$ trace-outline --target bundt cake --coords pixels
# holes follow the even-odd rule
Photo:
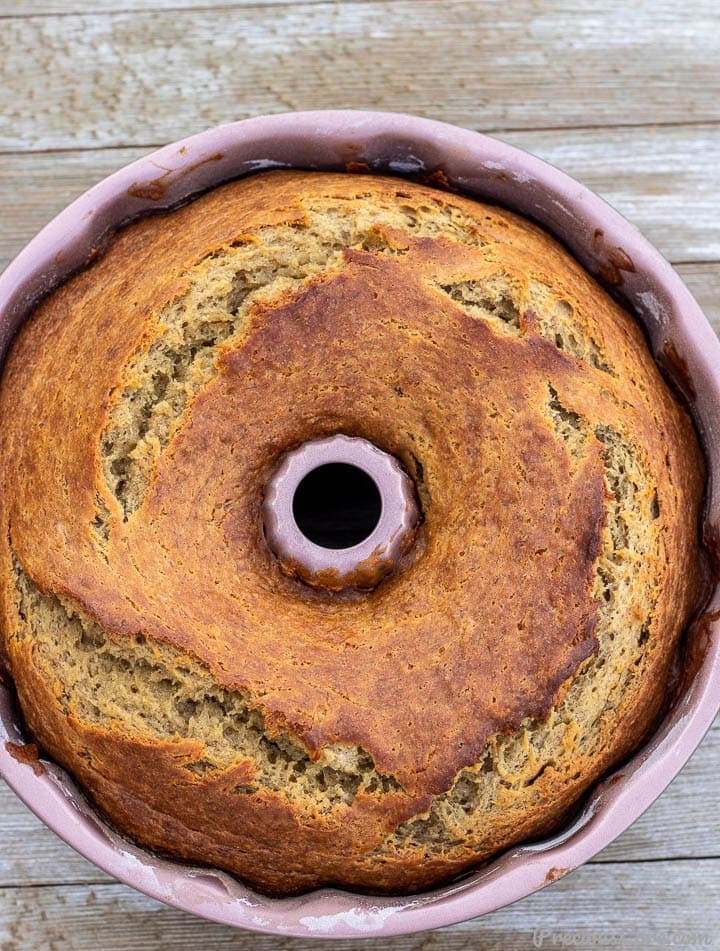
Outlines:
[[[3,649],[29,730],[120,832],[160,853],[226,870],[263,892],[285,896],[328,883],[370,892],[413,892],[449,880],[509,846],[548,833],[601,775],[636,748],[662,709],[675,647],[700,594],[698,525],[705,467],[691,421],[662,378],[636,321],[547,232],[508,211],[425,185],[374,175],[276,170],[225,184],[178,208],[124,226],[95,261],[38,304],[16,338],[0,382],[0,615]],[[263,515],[266,487],[286,453],[336,434],[365,440],[393,459],[412,487],[418,511],[403,557],[369,582],[329,585],[292,570],[269,545]]]

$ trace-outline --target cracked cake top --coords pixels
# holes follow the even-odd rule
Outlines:
[[[17,336],[0,384],[0,602],[4,644],[24,714],[36,738],[79,782],[117,826],[149,847],[230,870],[261,889],[283,895],[331,882],[379,891],[410,891],[448,879],[508,845],[550,829],[597,777],[637,745],[659,711],[675,646],[698,596],[698,518],[705,473],[692,424],[664,384],[636,322],[544,231],[508,211],[397,179],[347,174],[271,172],[222,186],[175,211],[148,217],[121,230],[101,257],[42,302]],[[279,456],[304,442],[337,433],[363,437],[398,459],[415,484],[423,516],[411,558],[372,591],[322,592],[284,574],[262,536],[262,493]]]

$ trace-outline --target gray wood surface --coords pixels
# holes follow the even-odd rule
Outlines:
[[[106,0],[14,0],[13,4],[7,4],[7,10],[0,6],[0,17],[27,17],[44,15],[69,16],[87,13],[97,14],[106,12],[133,11],[145,12],[178,9],[220,10],[230,7],[290,6],[303,0],[171,0],[119,0],[113,3]],[[337,4],[341,0],[314,0],[315,3],[330,3]],[[362,0],[342,0],[342,2],[362,2]]]
[[[0,84],[0,149],[96,147],[164,142],[185,133],[251,114],[306,108],[362,107],[414,112],[484,130],[720,121],[720,35],[717,0],[697,0],[682,6],[674,0],[608,0],[579,3],[575,0],[514,0],[510,2],[466,0],[394,0],[390,2],[304,3],[219,8],[90,13],[81,16],[11,17],[3,21],[3,80]]]
[[[90,185],[152,147],[217,123],[249,115],[299,108],[362,107],[414,112],[490,132],[557,165],[595,189],[643,231],[670,258],[720,332],[720,4],[715,0],[641,0],[632,4],[621,0],[318,0],[314,3],[261,0],[0,0],[0,268],[59,210]],[[586,866],[512,907],[450,929],[388,941],[361,941],[360,946],[405,949],[518,949],[567,946],[630,948],[720,948],[720,719],[677,779],[636,824]],[[261,938],[204,922],[154,902],[115,882],[52,835],[0,781],[0,951],[28,949],[307,948],[315,942]]]

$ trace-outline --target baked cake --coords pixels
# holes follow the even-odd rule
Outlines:
[[[699,594],[698,524],[705,470],[693,427],[656,368],[639,326],[550,235],[515,214],[430,187],[372,175],[273,171],[224,185],[172,212],[147,217],[122,229],[99,258],[40,303],[16,339],[0,385],[0,599],[3,648],[30,731],[118,829],[151,850],[228,870],[263,892],[285,896],[328,883],[374,892],[413,892],[455,877],[505,848],[552,831],[594,781],[638,746],[660,713],[677,644]],[[287,575],[266,543],[262,523],[263,489],[284,452],[335,432],[362,437],[393,456],[413,481],[423,514],[411,558],[372,589],[324,590]]]

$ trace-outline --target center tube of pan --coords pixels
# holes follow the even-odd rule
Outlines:
[[[420,512],[414,484],[395,458],[365,439],[340,434],[307,442],[281,458],[267,486],[263,504],[263,521],[266,541],[284,570],[315,587],[336,591],[346,587],[371,588],[396,569],[402,557],[411,547],[420,519]]]

